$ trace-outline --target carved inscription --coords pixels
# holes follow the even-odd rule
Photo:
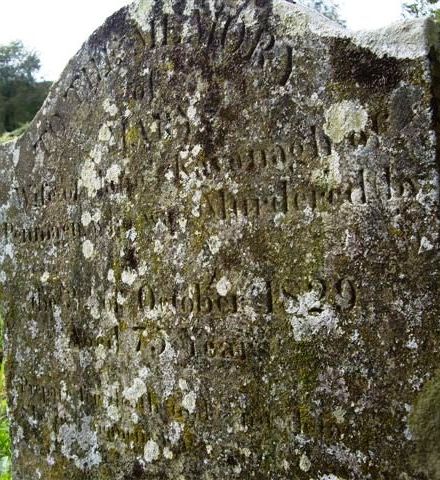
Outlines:
[[[412,24],[410,49],[407,28],[387,29],[385,43],[382,32],[353,36],[293,2],[251,0],[138,1],[116,13],[84,44],[50,92],[47,101],[23,137],[0,147],[0,291],[7,332],[5,345],[16,479],[74,480],[181,479],[402,479],[432,477],[430,458],[417,458],[427,440],[411,426],[426,424],[418,406],[428,404],[439,361],[438,294],[439,190],[432,76],[436,48],[425,54],[429,41],[416,45],[431,27]]]

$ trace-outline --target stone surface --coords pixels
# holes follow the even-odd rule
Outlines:
[[[418,21],[371,33],[350,34],[319,16],[287,1],[213,1],[143,0],[114,14],[73,58],[24,137],[1,148],[0,202],[1,238],[0,263],[1,299],[7,324],[8,381],[16,480],[199,479],[398,480],[439,478],[440,325],[439,268],[438,94],[437,31],[432,24]]]

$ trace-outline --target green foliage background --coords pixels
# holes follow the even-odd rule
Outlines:
[[[35,77],[40,68],[40,60],[36,54],[26,49],[21,41],[16,41],[6,45],[0,45],[0,135],[6,132],[11,132],[19,128],[24,124],[30,122],[41,106],[47,95],[51,82],[41,81],[37,81]]]

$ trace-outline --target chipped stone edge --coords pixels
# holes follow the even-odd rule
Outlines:
[[[435,32],[437,31],[437,27],[432,20],[426,18],[408,21],[398,22],[374,31],[363,31],[355,32],[352,38],[355,44],[361,47],[367,48],[373,52],[379,57],[389,56],[398,59],[414,59],[427,57],[431,49],[436,43]]]
[[[370,50],[380,58],[387,56],[402,60],[407,59],[415,59],[427,57],[432,47],[438,43],[438,27],[431,19],[427,18],[399,21],[375,30],[364,30],[354,31],[343,27],[331,20],[307,7],[297,4],[293,4],[286,0],[274,0],[274,10],[282,11],[284,15],[295,15],[307,17],[307,24],[309,31],[321,37],[338,38],[348,38],[357,46]]]

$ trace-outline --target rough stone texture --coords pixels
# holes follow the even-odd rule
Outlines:
[[[24,137],[1,148],[0,202],[2,303],[7,323],[8,380],[16,480],[199,479],[392,480],[439,479],[440,363],[438,104],[437,30],[428,22],[412,22],[373,33],[350,34],[304,8],[285,1],[143,0],[114,14],[73,58]]]

